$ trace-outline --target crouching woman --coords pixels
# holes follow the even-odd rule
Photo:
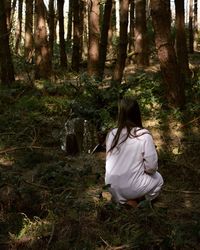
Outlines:
[[[150,201],[154,199],[159,195],[163,183],[163,179],[161,175],[158,171],[158,158],[153,139],[149,131],[142,126],[141,116],[138,102],[132,97],[125,97],[119,102],[118,119],[118,126],[109,132],[106,139],[106,163],[105,184],[109,186],[109,191],[112,195],[112,199],[116,202],[122,204],[126,203],[132,206],[137,207],[138,201],[144,198]]]

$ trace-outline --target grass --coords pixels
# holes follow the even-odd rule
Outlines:
[[[105,155],[97,153],[93,155],[85,154],[74,157],[67,156],[61,149],[61,136],[65,121],[70,117],[80,116],[98,122],[99,127],[106,130],[113,126],[116,113],[116,97],[111,90],[97,92],[97,84],[86,79],[82,82],[74,81],[73,76],[66,76],[55,82],[37,82],[32,87],[20,80],[9,89],[1,86],[0,126],[0,249],[51,249],[60,250],[70,249],[74,250],[131,249],[179,249],[184,250],[199,249],[200,235],[200,201],[199,179],[200,175],[199,166],[200,161],[199,154],[200,139],[199,134],[199,81],[195,80],[192,89],[187,90],[188,102],[187,108],[184,113],[178,110],[164,109],[162,105],[164,101],[162,89],[159,84],[159,77],[145,74],[138,74],[129,76],[127,83],[128,88],[122,86],[121,93],[136,95],[139,99],[145,124],[153,134],[159,154],[159,170],[164,177],[165,183],[159,202],[152,207],[145,207],[138,209],[130,209],[110,203],[109,198],[104,187],[104,173]]]

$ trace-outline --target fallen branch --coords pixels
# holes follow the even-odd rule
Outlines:
[[[163,191],[166,192],[172,192],[177,193],[181,192],[179,193],[190,194],[200,194],[200,191],[195,191],[181,190],[177,190],[165,189],[164,187]]]
[[[33,185],[32,186],[40,188],[49,190],[49,187],[47,186],[42,185],[31,182],[25,181],[27,180],[22,180],[23,182],[29,185]]]
[[[0,149],[0,154],[11,153],[9,152],[25,149],[32,149],[30,150],[35,149],[44,149],[45,150],[54,149],[52,148],[43,147],[39,146],[24,146],[22,147],[14,147],[1,150]]]

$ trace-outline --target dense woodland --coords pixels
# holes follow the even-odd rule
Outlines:
[[[200,142],[200,18],[200,1],[195,0],[35,0],[0,0],[0,250],[16,249],[97,250],[142,249],[146,250],[163,249],[185,250],[200,249],[200,158],[199,154]],[[107,132],[116,125],[118,101],[123,95],[134,95],[140,104],[145,127],[151,132],[156,144],[159,158],[159,169],[165,182],[160,198],[155,204],[134,209],[112,203],[111,198],[104,184],[105,164],[105,150],[103,146]]]

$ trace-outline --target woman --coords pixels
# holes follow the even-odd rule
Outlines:
[[[143,128],[141,118],[139,106],[136,100],[132,97],[124,97],[120,102],[118,116],[118,127],[110,131],[106,139],[106,165],[105,184],[109,186],[109,191],[112,195],[113,200],[118,203],[126,203],[132,206],[137,206],[138,200],[144,198],[151,201],[158,196],[163,184],[163,177],[157,172],[158,166],[158,159],[157,154],[153,140],[148,130]]]

